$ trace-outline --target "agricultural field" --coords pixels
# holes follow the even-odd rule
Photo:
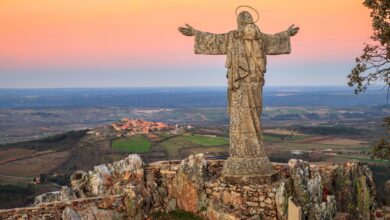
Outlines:
[[[0,163],[0,175],[11,176],[24,177],[29,178],[38,176],[42,173],[46,173],[50,172],[62,163],[65,162],[69,155],[70,151],[63,151],[59,152],[53,151],[44,151],[44,153],[36,153],[33,155],[26,157],[17,158],[13,159],[11,156],[8,160],[2,160],[6,162]]]
[[[224,137],[197,135],[184,134],[180,136],[173,137],[161,143],[161,145],[167,153],[168,158],[173,159],[181,159],[184,155],[189,155],[188,152],[195,152],[193,151],[188,151],[188,149],[203,149],[199,153],[210,148],[216,149],[215,148],[221,147],[221,151],[222,150],[226,149],[222,147],[229,145],[228,144],[228,139]],[[181,151],[185,149],[186,153],[182,155]]]
[[[226,145],[229,143],[227,138],[221,137],[206,136],[200,135],[188,136],[190,135],[185,135],[184,138],[189,141],[195,144],[197,144],[201,146],[207,147],[211,146]]]
[[[139,136],[128,137],[115,140],[112,143],[112,148],[116,151],[132,153],[145,153],[149,152],[151,144],[151,143],[146,137],[142,135],[137,135]]]

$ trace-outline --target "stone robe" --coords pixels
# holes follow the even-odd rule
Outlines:
[[[288,54],[291,50],[290,41],[290,37],[287,31],[271,35],[261,33],[260,38],[250,42],[239,37],[238,31],[233,31],[223,34],[216,34],[197,31],[195,34],[195,44],[194,46],[195,54],[218,55],[227,55],[225,67],[228,68],[227,74],[228,82],[228,107],[230,122],[230,143],[229,158],[225,163],[223,171],[224,175],[265,175],[273,173],[270,161],[264,151],[263,146],[260,117],[262,110],[262,88],[264,84],[264,74],[266,70],[266,55]]]

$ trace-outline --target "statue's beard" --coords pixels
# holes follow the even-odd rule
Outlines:
[[[254,40],[260,38],[260,34],[261,34],[260,30],[256,24],[247,24],[243,25],[239,25],[238,28],[238,34],[239,38],[250,40]],[[251,32],[255,34],[253,34],[249,35],[247,32]]]

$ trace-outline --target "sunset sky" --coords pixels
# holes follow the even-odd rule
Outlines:
[[[178,26],[188,23],[200,30],[217,33],[227,32],[236,28],[235,8],[240,5],[250,5],[258,9],[260,16],[258,24],[263,33],[274,33],[286,30],[292,23],[300,26],[300,32],[292,40],[292,54],[269,57],[266,79],[266,85],[346,85],[346,77],[353,66],[355,57],[360,54],[372,31],[369,13],[360,0],[275,0],[241,1],[213,0],[81,0],[1,0],[0,8],[0,88],[79,87],[189,86],[226,86],[224,62],[225,56],[193,55],[193,38],[183,36],[177,30]]]

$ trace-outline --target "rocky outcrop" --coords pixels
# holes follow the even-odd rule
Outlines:
[[[334,188],[329,187],[331,193],[336,196],[338,210],[345,212],[351,213],[354,217],[362,219],[369,219],[372,212],[376,208],[375,199],[376,191],[372,173],[368,166],[358,163],[354,162],[350,162],[339,166],[334,170],[332,178],[334,182]]]
[[[81,220],[81,216],[71,208],[70,207],[66,207],[62,213],[62,216],[61,216],[63,220]]]
[[[309,163],[299,160],[291,159],[288,164],[289,165],[292,185],[292,194],[294,199],[302,208],[303,213],[310,219],[314,219],[318,220],[323,219],[332,219],[336,214],[336,201],[334,195],[323,195],[323,189],[322,178],[320,174],[318,168],[310,169]]]
[[[189,157],[182,161],[163,161],[145,165],[138,155],[131,155],[124,159],[110,164],[97,166],[90,172],[78,171],[71,176],[71,183],[69,188],[65,187],[59,192],[43,195],[36,198],[36,206],[10,210],[0,210],[0,219],[62,219],[148,219],[153,213],[177,210],[184,210],[195,214],[205,219],[218,220],[253,219],[277,219],[286,220],[289,209],[289,200],[294,200],[308,219],[322,220],[334,218],[336,212],[345,212],[337,216],[349,216],[353,219],[369,219],[375,208],[375,188],[370,170],[364,165],[357,163],[349,163],[341,165],[333,165],[313,166],[306,162],[298,160],[292,160],[287,164],[273,164],[273,169],[278,172],[278,178],[269,182],[261,184],[257,181],[253,182],[249,181],[239,183],[228,181],[221,175],[224,160],[206,160],[204,155],[198,154]]]
[[[126,207],[126,216],[130,217],[133,219],[142,219],[144,215],[143,213],[144,197],[148,195],[145,189],[144,178],[144,164],[140,156],[133,154],[122,160],[110,164],[106,164],[95,166],[93,171],[86,172],[82,171],[77,171],[72,174],[70,178],[70,188],[64,187],[61,191],[42,195],[37,197],[35,200],[35,205],[44,205],[45,202],[60,201],[64,201],[74,199],[95,197],[99,197],[107,195],[123,195],[123,206]],[[110,212],[91,206],[90,208],[76,212],[83,219],[95,219],[86,217],[91,216],[101,216],[96,219],[119,219],[117,218],[107,218],[107,216],[116,217],[114,216],[123,215],[116,212]],[[67,208],[66,212],[71,216],[72,212]]]
[[[73,199],[77,198],[76,197],[73,190],[70,188],[66,186],[65,186],[59,191],[55,191],[46,193],[35,197],[34,202],[34,206],[40,205],[42,203],[46,203],[56,201],[67,201]]]
[[[70,176],[71,187],[77,197],[87,197],[112,194],[120,194],[126,191],[129,187],[134,188],[139,191],[142,190],[144,184],[143,182],[144,178],[143,161],[139,155],[133,154],[122,160],[110,164],[106,164],[95,166],[93,171],[86,172],[82,171],[77,171]]]
[[[205,210],[207,206],[206,201],[205,183],[206,177],[206,172],[207,162],[203,154],[199,154],[194,156],[192,155],[182,161],[180,165],[179,169],[176,175],[173,180],[172,191],[172,195],[176,200],[177,207],[178,209],[194,213],[198,213],[202,210]]]

